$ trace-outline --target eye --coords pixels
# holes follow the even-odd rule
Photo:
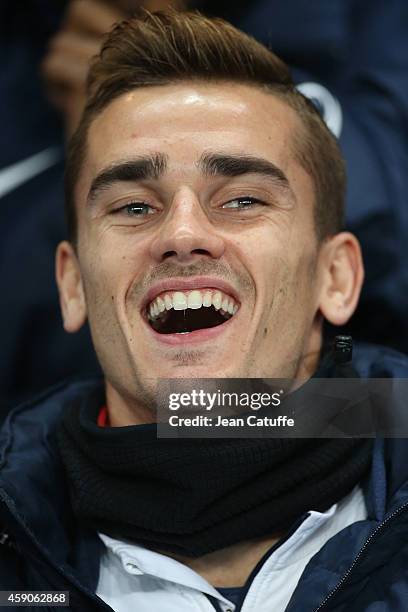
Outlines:
[[[264,206],[265,203],[256,198],[248,196],[239,197],[235,198],[224,204],[223,204],[222,208],[235,209],[243,210],[252,208],[256,205]]]
[[[130,217],[143,216],[153,214],[155,213],[155,209],[154,209],[148,204],[144,202],[131,202],[117,209],[113,210],[113,214],[122,213]]]

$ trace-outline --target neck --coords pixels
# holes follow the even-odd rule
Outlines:
[[[133,400],[118,392],[116,388],[106,379],[105,384],[106,401],[109,417],[109,426],[116,427],[153,423],[156,421],[154,411],[138,404],[136,408]]]
[[[271,547],[277,543],[285,534],[275,534],[267,537],[244,541],[233,545],[207,554],[197,558],[185,557],[167,553],[163,553],[173,558],[189,567],[215,587],[237,587],[244,586],[254,568]]]

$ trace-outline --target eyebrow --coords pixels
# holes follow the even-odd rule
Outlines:
[[[211,176],[237,177],[246,174],[259,174],[267,176],[271,178],[279,185],[292,193],[289,181],[285,174],[280,168],[270,161],[264,158],[253,156],[229,155],[209,153],[202,155],[197,165],[204,174]]]
[[[204,175],[211,176],[237,177],[246,174],[259,174],[272,178],[275,183],[290,193],[294,197],[289,181],[283,171],[272,162],[264,158],[254,156],[230,155],[211,153],[207,153],[202,155],[196,165]],[[134,182],[146,180],[157,180],[166,172],[168,163],[168,156],[160,153],[137,157],[133,159],[117,162],[102,170],[93,180],[87,196],[88,203],[95,199],[100,192],[119,182]]]
[[[154,179],[156,180],[165,173],[167,166],[167,156],[162,154],[157,153],[152,155],[142,156],[129,160],[118,162],[102,170],[93,180],[90,187],[87,198],[88,202],[94,200],[99,193],[118,182],[133,182]]]

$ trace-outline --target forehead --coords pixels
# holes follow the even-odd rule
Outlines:
[[[291,162],[295,164],[293,140],[294,132],[300,129],[300,122],[294,111],[280,99],[255,87],[225,83],[211,84],[195,84],[189,83],[137,89],[122,95],[109,104],[93,121],[89,130],[85,173],[93,175],[118,160],[132,157],[136,155],[161,152],[168,156],[170,169],[173,165],[187,170],[196,171],[195,162],[208,150],[229,153],[263,155],[286,171]]]

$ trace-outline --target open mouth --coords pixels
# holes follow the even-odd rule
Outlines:
[[[148,322],[155,331],[161,334],[185,334],[202,329],[212,328],[223,324],[237,313],[239,306],[234,298],[219,290],[207,288],[203,289],[183,292],[184,291],[165,292],[156,297],[147,305],[146,312]]]

